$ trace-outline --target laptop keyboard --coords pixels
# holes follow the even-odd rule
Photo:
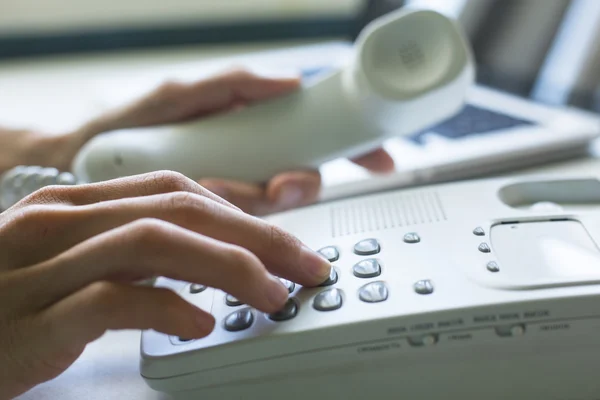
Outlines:
[[[533,122],[517,118],[471,105],[466,105],[460,113],[438,125],[410,136],[415,143],[423,144],[426,136],[433,133],[448,139],[458,139],[474,135],[482,135],[516,127],[535,125]]]

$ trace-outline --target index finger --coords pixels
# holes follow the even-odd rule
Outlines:
[[[242,210],[238,207],[218,196],[191,179],[180,173],[173,171],[157,171],[148,173],[115,179],[103,182],[70,186],[53,186],[43,188],[22,200],[20,205],[36,204],[65,203],[80,206],[121,199],[155,195],[176,192],[188,192],[200,195],[237,211]]]
[[[198,195],[180,192],[171,194],[151,196],[105,202],[82,207],[76,207],[71,211],[70,226],[74,226],[71,237],[77,236],[77,242],[134,221],[149,218],[159,219],[223,242],[243,247],[257,256],[267,267],[271,273],[306,286],[313,286],[323,283],[331,272],[331,264],[316,252],[309,248],[293,235],[274,225],[256,217],[237,211]]]

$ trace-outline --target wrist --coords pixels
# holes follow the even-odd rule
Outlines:
[[[70,170],[72,161],[82,145],[75,134],[52,135],[39,132],[22,130],[0,130],[0,174],[5,171],[20,165],[31,166],[53,167],[62,171],[66,171]]]

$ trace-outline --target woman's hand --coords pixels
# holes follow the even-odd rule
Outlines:
[[[135,285],[138,280],[159,276],[207,285],[230,293],[245,303],[265,312],[281,310],[289,293],[274,275],[307,286],[316,286],[326,279],[330,271],[329,263],[288,233],[241,211],[189,179],[173,172],[160,172],[89,185],[43,188],[0,215],[0,398],[11,398],[61,374],[78,358],[88,343],[99,337],[108,329],[153,329],[166,334],[195,338],[203,337],[213,330],[215,322],[212,316],[190,304],[169,290]]]
[[[300,79],[277,79],[258,76],[245,71],[236,70],[224,73],[211,78],[188,84],[176,83],[167,83],[132,104],[96,119],[69,136],[70,148],[64,150],[73,158],[80,147],[94,136],[102,132],[111,130],[176,123],[200,118],[216,113],[229,112],[248,105],[287,94],[298,89],[300,85]],[[234,182],[208,178],[200,181],[203,186],[240,207],[243,211],[256,215],[263,215],[312,203],[317,199],[321,186],[321,177],[318,171],[289,171],[274,177],[263,185],[252,185],[241,182]],[[387,173],[394,169],[393,159],[384,150],[380,149],[351,161],[374,172]]]

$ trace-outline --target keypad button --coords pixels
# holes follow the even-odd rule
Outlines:
[[[286,303],[282,309],[274,313],[269,314],[268,316],[271,320],[279,322],[289,320],[293,318],[297,315],[298,311],[298,305],[294,300],[290,298]]]
[[[322,287],[329,286],[336,284],[338,280],[338,275],[336,270],[334,269],[336,268],[331,268],[330,274],[328,278],[322,284],[318,285]]]
[[[494,261],[489,261],[491,262],[487,263],[487,269],[491,272],[499,272],[500,269],[498,263]]]
[[[249,309],[245,309],[234,312],[230,314],[225,318],[224,325],[225,329],[231,332],[238,332],[250,328],[254,321],[254,316],[253,312]]]
[[[359,299],[365,302],[372,303],[381,302],[387,300],[389,293],[386,285],[382,282],[372,282],[360,288],[359,293]]]
[[[410,244],[419,243],[421,239],[417,233],[407,233],[404,237],[404,242]]]
[[[417,294],[426,295],[433,293],[434,289],[432,284],[430,280],[420,280],[414,284],[414,289]]]
[[[368,259],[367,260],[363,260],[354,265],[353,270],[354,275],[359,278],[372,278],[381,275],[381,267],[377,259]]]
[[[477,236],[484,236],[485,234],[484,228],[478,227],[473,230],[473,234]]]
[[[226,298],[226,304],[229,306],[233,307],[242,305],[242,303],[235,297],[231,295],[227,295]]]
[[[316,310],[321,311],[332,311],[341,308],[342,304],[342,298],[340,290],[333,288],[324,291],[318,294],[314,299],[313,306]]]
[[[289,293],[291,294],[295,289],[295,283],[291,281],[284,279],[280,279],[280,280],[285,287],[287,288]]]
[[[171,344],[178,346],[183,346],[193,342],[197,340],[198,339],[187,338],[185,337],[171,336],[169,337]]]
[[[197,294],[201,293],[207,289],[207,286],[199,284],[193,284],[191,285],[190,286],[190,293],[193,294]]]
[[[489,253],[492,251],[487,243],[481,243],[478,248],[480,252],[485,253]]]
[[[367,239],[359,242],[355,244],[354,248],[354,252],[358,255],[372,255],[376,254],[380,252],[380,246],[379,242],[375,239]]]
[[[337,248],[333,246],[329,246],[321,249],[318,252],[325,258],[330,262],[334,262],[338,260],[339,258],[339,252]]]

